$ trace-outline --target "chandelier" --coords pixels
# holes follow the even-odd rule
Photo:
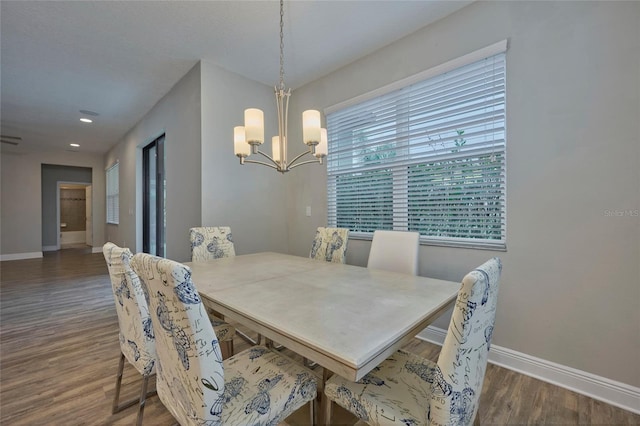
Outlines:
[[[303,125],[303,142],[309,148],[288,162],[287,142],[288,106],[291,89],[286,89],[284,83],[284,47],[283,24],[284,11],[283,0],[280,0],[280,76],[279,85],[275,87],[275,92],[278,117],[278,136],[272,137],[272,152],[271,156],[259,150],[264,141],[264,116],[262,110],[253,108],[246,109],[244,113],[244,126],[234,127],[234,153],[240,160],[240,164],[250,163],[259,164],[273,168],[279,172],[284,173],[300,165],[314,163],[323,164],[323,159],[327,154],[327,133],[325,128],[321,128],[321,121],[320,112],[316,110],[307,110],[302,113]],[[259,154],[267,158],[271,162],[256,161],[246,159],[250,154]],[[304,156],[308,154],[314,155],[315,159],[306,161],[298,161]]]

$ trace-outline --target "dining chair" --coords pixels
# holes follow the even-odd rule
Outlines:
[[[191,256],[191,262],[197,262],[235,256],[235,248],[230,227],[222,226],[214,227],[196,227],[190,228]],[[235,333],[252,345],[259,345],[262,337],[259,333],[255,339],[240,330],[235,330]],[[217,318],[222,322],[225,317],[220,313],[216,312],[212,310],[208,310],[210,317]]]
[[[289,359],[262,346],[253,346],[225,360],[221,357],[218,339],[207,318],[205,308],[191,278],[191,269],[177,262],[142,253],[133,256],[132,264],[149,296],[152,323],[156,332],[156,347],[158,359],[157,388],[160,400],[181,425],[275,425],[306,404],[310,403],[310,415],[314,418],[314,402],[317,394],[315,377],[312,372]]]
[[[318,227],[313,242],[309,257],[313,259],[337,263],[346,263],[346,254],[348,242],[349,229],[345,228],[340,228]]]
[[[112,286],[119,326],[119,337],[121,352],[112,407],[112,415],[138,403],[139,405],[137,422],[139,426],[142,422],[146,397],[155,395],[155,391],[147,393],[148,382],[150,377],[155,374],[156,354],[154,332],[150,317],[147,299],[145,295],[138,276],[131,267],[132,252],[127,248],[122,248],[108,241],[103,247],[103,254],[107,264]],[[140,397],[120,404],[119,399],[124,368],[124,362],[125,358],[143,377]],[[236,329],[231,325],[215,318],[209,318],[220,340],[224,340],[225,357],[233,356],[233,337]]]
[[[477,415],[479,398],[481,393],[494,326],[500,276],[502,267],[500,259],[494,257],[466,275],[462,281],[448,329],[437,363],[402,350],[398,351],[356,383],[338,376],[331,377],[325,384],[325,394],[329,400],[327,418],[331,419],[332,401],[343,407],[365,422],[371,425],[471,425]]]
[[[235,256],[235,250],[230,227],[220,226],[216,227],[195,227],[190,229],[191,255],[191,259],[193,262],[226,257]]]
[[[313,259],[336,263],[346,263],[346,253],[348,244],[349,228],[318,227],[313,242],[309,257]],[[304,365],[310,368],[313,368],[318,364],[310,362],[307,358],[303,358]]]
[[[139,404],[137,424],[141,425],[146,398],[154,393],[147,394],[147,390],[149,379],[156,371],[156,352],[154,335],[148,308],[138,277],[131,269],[130,264],[133,255],[128,248],[122,248],[108,241],[103,247],[103,253],[108,267],[115,303],[119,326],[120,358],[116,382],[115,393],[112,408],[112,415],[137,403]],[[139,398],[120,404],[119,399],[123,374],[125,358],[143,377],[141,389]]]
[[[373,237],[370,250],[367,267],[373,269],[379,269],[410,274],[414,275],[418,275],[419,269],[419,239],[420,235],[418,232],[400,231],[376,230]]]

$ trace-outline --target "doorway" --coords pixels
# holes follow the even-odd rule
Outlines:
[[[87,196],[86,188],[92,185],[92,167],[67,166],[42,163],[41,168],[41,181],[42,251],[47,252],[60,250],[62,236],[65,247],[69,237],[73,237],[71,241],[78,244],[82,243],[83,248],[91,248],[93,241],[93,227],[91,202],[91,196]],[[78,190],[77,194],[67,194],[63,197],[70,200],[61,200],[61,189],[64,195],[67,188]],[[78,234],[68,234],[67,232],[83,232],[82,237]],[[73,218],[67,218],[66,213],[72,213]],[[61,221],[61,202],[64,207]]]
[[[143,252],[162,257],[165,257],[165,184],[164,151],[164,147],[165,135],[162,135],[146,146],[142,149],[143,181]]]
[[[91,247],[93,242],[92,199],[92,185],[88,183],[67,182],[57,181],[57,244],[57,249],[83,248]]]

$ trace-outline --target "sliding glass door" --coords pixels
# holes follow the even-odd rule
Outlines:
[[[164,142],[165,136],[163,135],[158,138],[143,148],[143,252],[163,257],[165,256],[165,182],[164,159]]]

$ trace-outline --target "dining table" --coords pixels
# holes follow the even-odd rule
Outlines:
[[[460,286],[460,282],[455,282],[345,264],[325,262],[298,256],[271,252],[264,252],[189,263],[194,284],[207,307],[308,359],[323,367],[323,382],[333,373],[355,381],[360,379],[419,333],[454,303]],[[319,390],[322,414],[325,410],[327,402]]]

